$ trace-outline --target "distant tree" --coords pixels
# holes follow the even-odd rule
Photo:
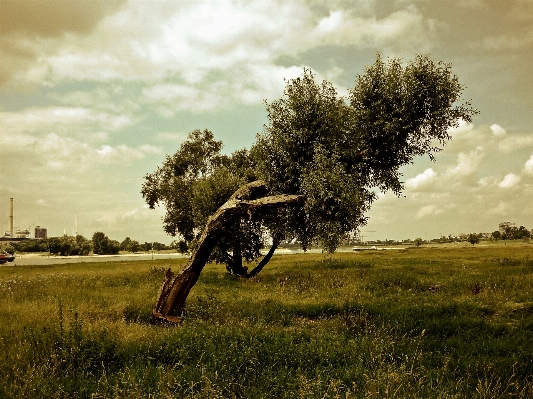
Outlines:
[[[477,234],[469,234],[467,238],[467,241],[473,245],[478,244],[480,241],[479,235]]]
[[[51,237],[47,239],[48,252],[52,255],[59,254],[61,250],[60,249],[60,242],[58,237]]]
[[[151,251],[152,247],[152,243],[148,242],[143,243],[145,244],[140,244],[139,249],[140,251],[147,252]]]
[[[131,245],[132,241],[130,237],[126,237],[121,243],[120,246],[120,250],[125,251],[131,251]]]
[[[180,240],[178,243],[178,247],[177,249],[179,253],[183,254],[188,253],[189,248],[188,247],[187,242],[183,240]]]
[[[491,237],[495,240],[500,240],[502,237],[502,233],[501,235],[500,231],[496,230],[497,231],[492,232]]]
[[[106,254],[111,254],[109,255],[118,254],[120,251],[120,243],[116,240],[108,239]]]
[[[528,229],[523,226],[521,226],[518,228],[512,226],[510,227],[506,227],[502,238],[507,240],[511,240],[512,239],[517,240],[521,239],[525,237],[530,237],[531,233]]]
[[[120,244],[118,241],[109,239],[103,232],[95,232],[92,237],[93,253],[98,255],[113,254],[117,254],[120,250]]]
[[[84,236],[80,235],[76,235],[76,236],[72,241],[72,247],[71,254],[74,255],[88,256],[92,249],[92,245],[91,241],[85,238]]]
[[[276,246],[282,239],[299,241],[304,249],[317,242],[328,251],[334,251],[346,236],[366,223],[365,214],[380,191],[391,190],[399,196],[403,190],[400,168],[422,155],[433,156],[450,137],[448,131],[462,121],[470,121],[475,112],[468,103],[458,104],[463,88],[449,66],[420,55],[405,67],[399,60],[383,61],[379,57],[357,80],[347,99],[339,97],[333,85],[328,82],[317,83],[311,71],[305,69],[302,76],[288,81],[282,98],[267,105],[268,123],[245,159],[251,174],[230,173],[237,163],[218,156],[219,146],[208,133],[203,140],[198,130],[192,138],[193,147],[185,153],[181,147],[175,163],[170,156],[162,167],[152,174],[145,176],[142,193],[151,209],[161,202],[166,208],[164,227],[170,233],[177,231],[177,224],[184,224],[185,239],[193,238],[196,243],[189,262],[177,277],[168,272],[153,314],[155,318],[178,322],[183,313],[187,296],[203,269],[218,247],[229,270],[249,277],[268,262],[268,253],[251,272],[239,267],[248,254],[253,254],[265,231],[269,232]],[[209,207],[209,213],[191,203],[191,193],[205,207]],[[208,202],[204,198],[215,198],[215,193],[220,193],[220,200]],[[206,222],[203,226],[197,222],[202,219]]]
[[[52,255],[69,256],[81,255],[84,256],[89,254],[92,249],[92,243],[84,237],[78,234],[76,237],[64,235],[60,237],[52,237],[47,239],[46,242],[48,250]]]
[[[12,255],[14,255],[16,251],[12,244],[8,244],[10,243],[6,244],[2,243],[0,246],[0,253],[6,253]]]
[[[73,255],[73,238],[68,236],[69,235],[64,235],[60,237],[59,238],[59,255],[62,256],[68,256]]]
[[[153,249],[157,251],[161,251],[169,249],[168,248],[166,244],[157,242],[153,242]]]
[[[523,226],[520,226],[514,233],[514,238],[517,239],[529,238],[530,236],[531,235],[529,230]]]
[[[138,241],[134,240],[132,240],[130,244],[130,251],[133,253],[138,252],[140,249],[140,245]]]
[[[42,239],[28,239],[18,242],[14,242],[11,244],[17,252],[47,252],[48,248],[46,240]]]
[[[95,232],[92,237],[93,253],[97,255],[101,255],[106,254],[107,250],[108,237],[102,232]]]
[[[423,243],[423,240],[420,238],[416,238],[413,242],[417,248],[418,247],[422,245],[421,244]]]

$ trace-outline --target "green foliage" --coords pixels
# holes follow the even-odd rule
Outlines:
[[[365,73],[358,77],[349,97],[351,107],[355,110],[353,132],[360,141],[359,148],[365,152],[364,172],[370,174],[370,184],[385,190],[401,191],[399,167],[409,163],[417,156],[426,155],[433,159],[434,153],[440,150],[434,142],[444,145],[449,138],[448,129],[457,126],[460,121],[471,121],[472,116],[478,112],[471,107],[469,102],[458,104],[463,88],[458,79],[451,71],[451,65],[433,61],[427,56],[418,56],[404,67],[399,59],[392,59],[385,63],[379,56],[374,64],[366,69]]]
[[[530,238],[531,234],[529,230],[523,226],[518,227],[520,228],[512,227],[506,227],[505,231],[504,232],[501,236],[502,239],[507,240],[518,240],[526,238]]]
[[[184,240],[180,240],[177,247],[178,251],[183,254],[187,253],[189,249],[187,244]]]
[[[120,251],[120,244],[118,241],[110,239],[102,232],[95,232],[92,237],[93,254],[97,255],[116,254]]]
[[[334,251],[346,237],[366,223],[365,215],[380,191],[392,190],[399,195],[402,189],[400,168],[423,154],[431,158],[449,138],[448,129],[457,126],[460,121],[470,121],[476,112],[469,103],[459,103],[463,88],[449,65],[434,61],[426,56],[419,56],[405,66],[396,58],[384,63],[378,55],[375,63],[358,76],[348,98],[340,97],[332,84],[326,81],[319,84],[310,70],[305,69],[301,77],[287,81],[283,97],[266,105],[268,121],[249,153],[243,149],[229,157],[221,155],[222,143],[208,130],[191,132],[178,151],[153,173],[145,175],[141,193],[151,209],[162,203],[166,211],[163,221],[164,230],[173,236],[180,234],[189,245],[199,237],[208,219],[241,186],[257,179],[267,182],[268,194],[298,195],[305,199],[303,206],[282,209],[271,215],[252,215],[222,227],[224,231],[210,259],[225,263],[231,273],[242,269],[242,260],[249,261],[257,259],[265,242],[263,238],[267,231],[276,243],[281,239],[299,242],[305,250],[315,243],[330,252]]]
[[[474,246],[474,245],[479,243],[480,241],[480,239],[478,235],[476,234],[469,234],[467,238],[467,241]]]
[[[391,190],[398,194],[402,191],[400,167],[412,162],[416,156],[428,155],[431,159],[438,150],[434,143],[444,144],[449,138],[447,130],[463,120],[469,121],[476,112],[469,103],[457,104],[463,89],[447,64],[437,63],[421,55],[404,67],[398,59],[384,63],[378,55],[376,62],[358,77],[348,99],[340,98],[330,82],[316,83],[311,70],[305,70],[302,77],[288,81],[282,98],[267,105],[269,122],[251,150],[256,162],[258,176],[267,182],[273,193],[305,195],[306,201],[303,209],[290,214],[285,229],[306,246],[316,240],[329,251],[333,251],[350,231],[356,230],[367,221],[364,215],[376,197],[376,190]]]
[[[48,252],[48,243],[46,239],[28,239],[12,243],[13,247],[15,248],[17,252]]]
[[[0,397],[5,398],[114,398],[118,397],[185,398],[358,398],[371,397],[442,398],[532,397],[533,392],[531,344],[533,337],[533,246],[510,242],[505,245],[481,245],[474,251],[469,246],[395,251],[275,256],[260,278],[245,280],[229,277],[222,266],[210,265],[191,294],[183,327],[163,328],[148,325],[153,296],[170,262],[166,260],[0,268]],[[474,286],[480,287],[477,296],[471,291]],[[171,266],[179,267],[185,260]]]
[[[53,255],[67,256],[80,255],[85,256],[89,254],[92,249],[92,243],[84,237],[80,235],[78,235],[75,237],[65,235],[61,237],[52,237],[47,239],[46,243],[49,253]]]
[[[223,142],[214,140],[214,134],[208,130],[195,130],[189,134],[187,139],[173,156],[168,156],[162,166],[153,173],[145,175],[141,193],[152,210],[159,203],[164,204],[166,212],[163,222],[164,230],[172,236],[180,233],[186,240],[191,241],[195,238],[198,222],[194,218],[199,216],[205,221],[206,216],[195,208],[195,186],[199,180],[209,178],[217,168],[227,165],[228,159],[220,154]],[[208,183],[203,180],[204,190],[199,191],[206,191]]]
[[[133,241],[130,237],[126,237],[120,244],[120,250],[123,251],[135,252],[132,250]]]
[[[2,243],[0,246],[0,253],[6,253],[11,255],[15,254],[16,250],[16,248],[11,244],[6,244]]]
[[[209,217],[241,186],[256,179],[249,152],[245,150],[237,151],[230,156],[221,155],[222,142],[214,140],[213,134],[207,130],[202,131],[196,130],[189,134],[187,139],[173,156],[168,156],[164,163],[154,173],[146,175],[143,183],[142,194],[151,208],[162,203],[166,211],[163,221],[165,231],[173,236],[181,235],[188,247],[193,246],[197,238],[201,233]],[[242,259],[253,260],[259,256],[263,241],[261,225],[244,220],[226,228],[228,233],[224,235],[211,255],[211,260],[228,264],[230,268],[232,264],[241,265]]]

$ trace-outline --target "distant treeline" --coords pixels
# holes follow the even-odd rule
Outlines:
[[[493,239],[500,240],[506,240],[530,238],[532,232],[522,225],[518,228],[513,226],[511,227],[506,227],[503,232],[498,231],[494,231],[491,236]]]
[[[178,243],[174,242],[169,246],[165,244],[157,242],[146,242],[142,244],[137,241],[127,237],[121,242],[109,238],[102,232],[95,232],[90,240],[81,235],[71,236],[66,235],[59,237],[52,237],[45,239],[29,239],[0,245],[0,252],[12,253],[23,252],[47,252],[53,255],[67,256],[80,255],[84,256],[92,253],[100,255],[111,254],[117,254],[121,251],[132,252],[147,252],[152,250],[157,251],[175,249],[184,249],[179,247]]]

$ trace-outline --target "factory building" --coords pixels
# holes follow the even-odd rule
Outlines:
[[[23,240],[31,238],[31,226],[26,229],[14,228],[14,199],[10,197],[9,214],[9,223],[8,230],[4,232],[3,236],[0,236],[0,241],[5,242],[14,242]],[[47,229],[40,226],[35,226],[35,239],[47,239]]]
[[[506,229],[508,228],[512,228],[516,227],[515,223],[513,222],[505,221],[507,222],[503,222],[499,223],[499,229],[498,229],[501,234],[505,233]]]
[[[35,239],[47,239],[47,229],[40,226],[36,226],[34,231],[34,235]]]

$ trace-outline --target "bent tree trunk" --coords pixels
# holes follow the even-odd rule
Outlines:
[[[197,281],[215,246],[218,239],[236,219],[249,214],[267,214],[273,210],[289,206],[297,206],[302,204],[304,198],[300,195],[281,195],[262,197],[266,192],[266,184],[261,181],[256,181],[242,187],[233,194],[231,198],[210,217],[193,253],[183,270],[176,277],[169,269],[162,284],[156,306],[152,313],[153,320],[174,323],[180,323],[183,319],[186,299],[190,291]],[[261,263],[251,272],[255,275],[261,270],[254,270],[263,267],[273,255],[274,250],[272,248],[266,256],[267,262]],[[272,247],[277,245],[276,239]]]

